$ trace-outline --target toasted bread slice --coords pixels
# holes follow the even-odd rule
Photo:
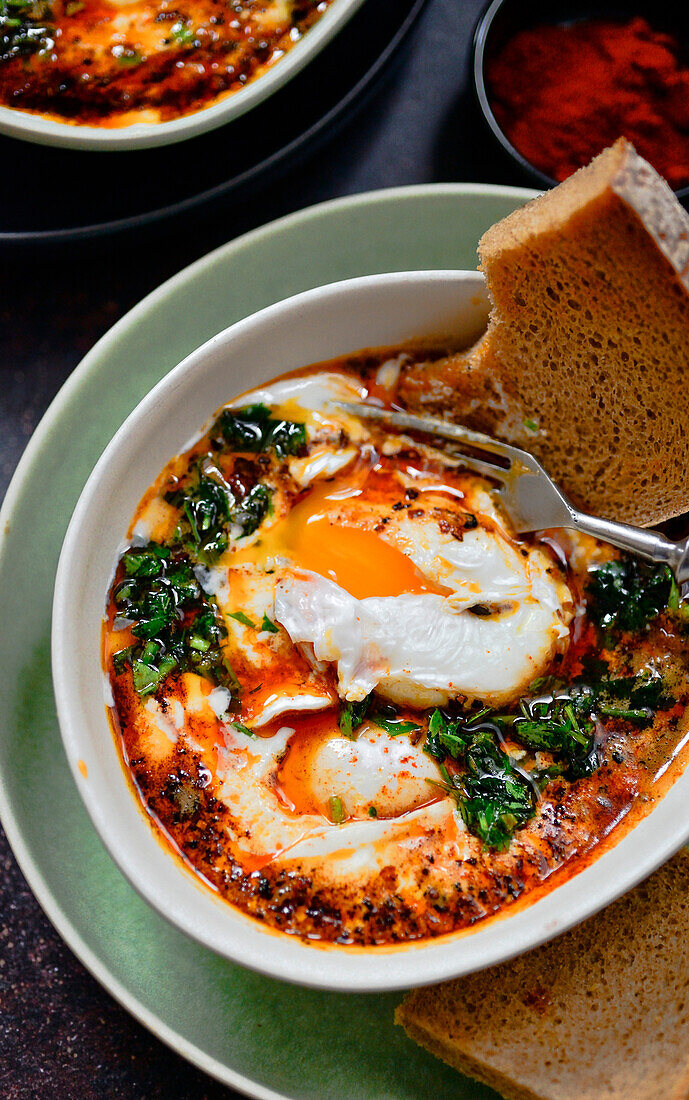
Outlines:
[[[522,441],[546,461],[548,470],[576,502],[596,513],[639,524],[653,524],[689,509],[689,403],[684,396],[689,376],[689,218],[663,179],[622,139],[565,182],[491,228],[480,241],[479,254],[493,304],[489,338],[499,374],[524,422],[537,421],[540,430],[532,437],[522,432]]]
[[[689,510],[689,400],[685,394],[689,373],[689,218],[659,174],[622,139],[563,183],[509,215],[486,232],[479,243],[479,254],[493,306],[487,333],[472,352],[437,363],[403,379],[402,397],[411,405],[439,411],[531,449],[578,506],[607,517],[647,526]]]
[[[643,884],[579,927],[515,960],[465,978],[411,992],[396,1011],[396,1022],[403,1026],[411,1038],[460,1071],[493,1087],[509,1100],[685,1100],[689,1094],[689,853],[684,849]]]

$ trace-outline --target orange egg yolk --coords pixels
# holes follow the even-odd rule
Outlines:
[[[341,485],[337,489],[330,483],[315,488],[293,508],[287,517],[266,532],[260,544],[238,553],[233,557],[233,566],[246,562],[264,561],[270,557],[287,557],[296,567],[314,572],[333,581],[356,598],[394,596],[404,593],[434,593],[446,595],[449,590],[425,575],[403,551],[370,530],[357,526],[343,526],[341,517],[330,518],[343,494]]]

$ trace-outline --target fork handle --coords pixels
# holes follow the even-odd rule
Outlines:
[[[572,510],[572,527],[584,533],[650,560],[665,564],[669,567],[679,584],[689,580],[689,539],[675,542],[660,534],[626,524],[608,520]]]

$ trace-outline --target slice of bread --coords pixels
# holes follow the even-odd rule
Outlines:
[[[577,503],[601,515],[640,524],[652,524],[689,509],[689,271],[689,218],[661,176],[622,139],[559,186],[492,227],[479,242],[479,255],[493,305],[489,337],[495,365],[523,421],[537,420],[540,430],[533,437],[521,430],[522,442],[545,459],[548,470]]]
[[[536,454],[577,506],[606,517],[648,526],[689,510],[689,247],[689,218],[664,180],[622,139],[563,183],[513,213],[484,233],[478,251],[493,306],[487,333],[473,351],[432,365],[403,379],[401,396],[409,405],[437,411],[521,445]]]
[[[411,992],[397,1009],[396,1018],[411,1038],[463,1073],[491,1086],[509,1100],[685,1100],[689,1095],[689,852],[684,849],[643,884],[579,927],[515,960],[465,978]]]

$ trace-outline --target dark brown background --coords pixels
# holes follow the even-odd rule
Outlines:
[[[65,243],[59,248],[7,246],[0,248],[0,501],[26,443],[54,395],[88,349],[128,309],[163,280],[214,247],[262,223],[324,199],[389,186],[438,181],[525,182],[498,156],[475,108],[467,74],[473,27],[484,5],[482,0],[428,0],[427,7],[387,78],[330,143],[277,179],[268,179],[239,205],[229,201],[161,227],[156,236],[132,233],[82,245]],[[2,1100],[121,1098],[218,1100],[238,1095],[187,1064],[130,1018],[82,967],[54,931],[31,894],[0,830],[0,1092]],[[373,19],[378,0],[366,0]]]

